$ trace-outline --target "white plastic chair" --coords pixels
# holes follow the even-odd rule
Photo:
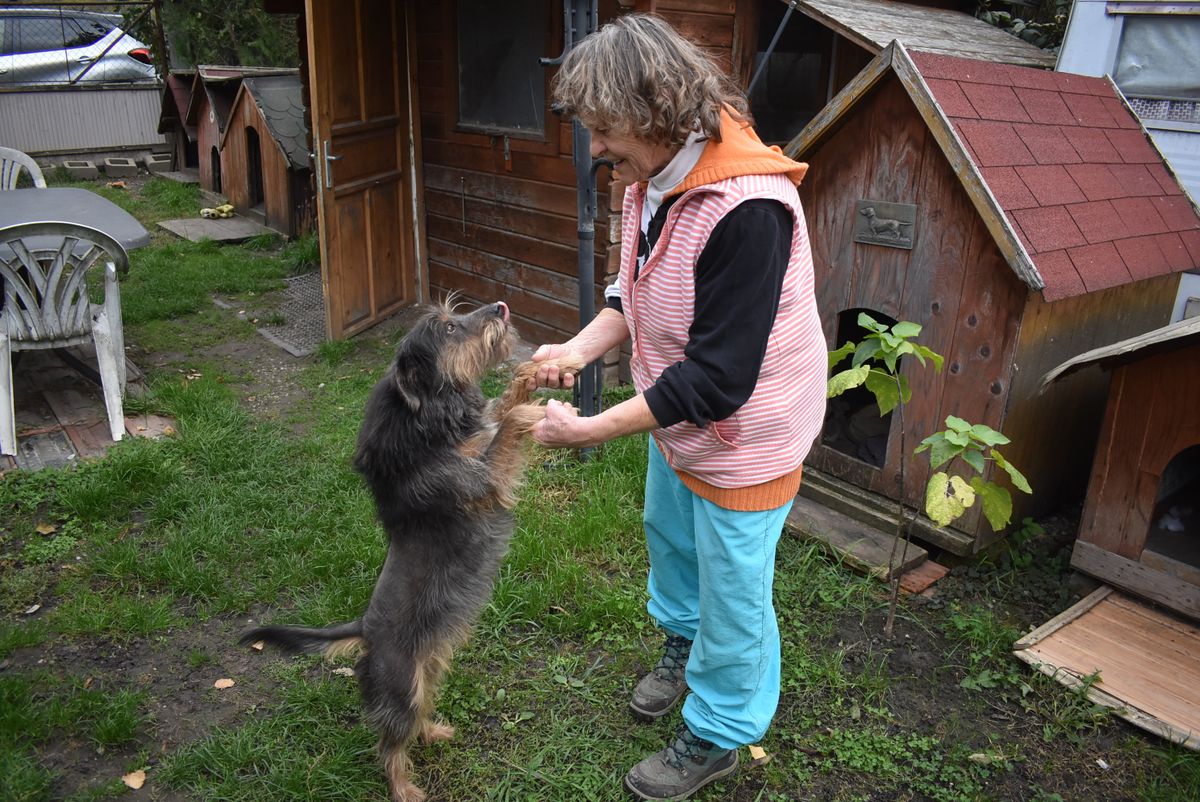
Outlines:
[[[35,187],[43,188],[47,186],[41,170],[35,161],[28,155],[18,150],[0,146],[0,191],[16,189],[19,176],[23,168],[30,173]]]
[[[90,341],[94,343],[112,440],[120,440],[124,432],[123,398],[126,381],[122,319],[118,275],[128,270],[128,257],[123,247],[107,234],[87,226],[60,222],[17,224],[0,229],[0,282],[3,292],[0,310],[0,454],[15,455],[17,450],[11,357],[14,351],[71,347]],[[88,277],[95,270],[102,271],[104,291],[101,305],[89,301]]]

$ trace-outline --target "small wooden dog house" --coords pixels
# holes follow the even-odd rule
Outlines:
[[[173,71],[164,79],[158,133],[170,135],[172,144],[173,170],[198,169],[199,163],[196,126],[185,122],[190,105],[192,85],[195,79],[195,73],[190,71]]]
[[[263,223],[290,238],[311,230],[315,213],[309,153],[311,147],[299,74],[244,77],[236,94],[220,143],[224,169],[224,195],[241,213],[260,218]]]
[[[919,341],[946,357],[941,374],[912,362],[903,366],[914,392],[900,425],[896,414],[881,421],[872,405],[849,397],[846,405],[833,404],[821,439],[807,461],[805,492],[845,510],[866,508],[876,517],[894,515],[895,499],[921,509],[929,461],[910,454],[919,441],[954,415],[1001,430],[1013,440],[1003,453],[1029,477],[1035,495],[1016,494],[1015,520],[1056,507],[1083,490],[1105,397],[1104,378],[1077,374],[1038,395],[1038,381],[1050,368],[1083,351],[1157,328],[1169,322],[1181,272],[1200,265],[1200,216],[1114,86],[1109,80],[907,50],[894,41],[788,145],[787,154],[812,165],[800,189],[813,246],[818,302],[830,347],[861,335],[854,321],[862,310],[884,321],[910,320],[925,326]],[[917,536],[957,554],[972,554],[995,538],[974,507],[952,530],[920,525]],[[906,460],[904,492],[899,488],[900,460]]]
[[[1072,557],[1072,566],[1105,582],[1200,620],[1200,418],[1195,407],[1200,395],[1200,320],[1199,316],[1076,356],[1046,375],[1046,385],[1094,364],[1111,372],[1107,407],[1096,451],[1077,540]]]

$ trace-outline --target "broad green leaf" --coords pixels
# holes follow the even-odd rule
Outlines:
[[[897,360],[899,355],[894,351],[887,351],[884,356],[884,362],[890,372],[895,373]]]
[[[876,321],[867,313],[863,312],[858,315],[857,323],[860,327],[876,333],[880,333],[886,330],[886,327]]]
[[[1007,472],[1014,486],[1018,489],[1027,494],[1032,494],[1032,489],[1024,475],[1014,466],[1010,463],[996,450],[992,449],[989,454],[995,461],[997,465]]]
[[[895,377],[898,381],[900,388],[901,400],[906,403],[910,401],[912,396],[911,388],[907,379],[903,374],[895,374]]]
[[[1001,433],[983,424],[976,424],[971,427],[971,433],[973,438],[989,446],[1001,445],[1011,443],[1010,439]]]
[[[966,447],[970,441],[969,434],[951,429],[946,432],[946,439],[957,446]]]
[[[867,360],[872,358],[880,351],[881,345],[878,339],[873,337],[869,337],[860,342],[854,352],[852,363],[853,367],[858,367]]]
[[[1012,502],[1011,495],[1006,489],[991,482],[985,481],[980,477],[974,477],[971,481],[971,486],[981,500],[983,512],[993,530],[998,532],[1010,522],[1012,513]]]
[[[866,386],[874,395],[882,417],[892,411],[900,401],[900,395],[901,391],[894,376],[876,369],[871,371],[865,382]]]
[[[930,519],[940,526],[946,526],[958,518],[975,502],[975,490],[960,477],[938,472],[931,477],[926,489],[925,510]]]
[[[915,349],[912,343],[905,341],[901,341],[895,350],[896,354],[902,356],[908,354],[913,353]]]
[[[930,360],[934,363],[935,371],[940,372],[942,368],[944,360],[942,356],[926,346],[914,344],[915,352],[920,360],[922,357]],[[925,362],[922,360],[922,365]]]
[[[966,448],[960,456],[979,473],[983,473],[986,466],[985,458],[982,452],[975,448]]]
[[[946,426],[953,431],[966,433],[971,431],[972,427],[972,424],[965,420],[952,415],[950,415],[945,420]]]
[[[919,453],[927,448],[931,449],[929,458],[932,469],[936,469],[955,457],[963,450],[961,446],[957,446],[949,442],[946,438],[946,432],[938,432],[924,439],[921,445],[913,453]]]
[[[913,322],[907,321],[901,321],[891,328],[892,333],[899,337],[908,338],[914,337],[920,334],[922,326]]]
[[[870,372],[870,367],[863,365],[858,367],[843,371],[836,374],[829,379],[827,387],[827,397],[831,398],[840,395],[848,390],[861,385],[865,382]]]
[[[885,332],[880,334],[880,338],[886,347],[886,350],[893,351],[902,343],[901,339],[889,333]]]
[[[828,369],[832,370],[833,367],[843,360],[846,356],[855,351],[856,344],[852,342],[847,342],[835,350],[829,352],[829,360]]]

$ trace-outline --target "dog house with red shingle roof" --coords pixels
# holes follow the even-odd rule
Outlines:
[[[914,392],[900,423],[896,415],[880,420],[869,397],[832,399],[824,433],[806,463],[805,493],[842,509],[884,518],[899,497],[900,460],[951,414],[1001,430],[1013,440],[1003,453],[1029,477],[1035,495],[1014,494],[1014,518],[1043,513],[1083,494],[1107,388],[1103,376],[1077,374],[1038,395],[1038,381],[1050,368],[1083,351],[1163,326],[1169,322],[1181,272],[1200,265],[1200,215],[1110,80],[905,50],[894,41],[788,145],[787,154],[811,165],[801,191],[813,248],[818,299],[830,347],[861,334],[854,322],[860,310],[886,321],[910,320],[925,326],[919,341],[946,357],[941,374],[912,362],[902,366]],[[973,554],[995,537],[976,509],[949,530],[919,523],[917,537],[958,554]],[[903,501],[920,510],[929,467],[924,457],[906,461]]]

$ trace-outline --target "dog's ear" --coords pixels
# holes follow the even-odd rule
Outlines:
[[[401,343],[397,351],[392,371],[394,385],[399,395],[414,413],[418,411],[422,404],[422,398],[428,395],[432,372],[436,371],[436,357],[429,348],[423,345],[427,338],[415,328]]]
[[[415,373],[410,370],[401,370],[398,365],[393,377],[396,388],[401,397],[414,413],[420,410],[421,403],[415,379]]]

